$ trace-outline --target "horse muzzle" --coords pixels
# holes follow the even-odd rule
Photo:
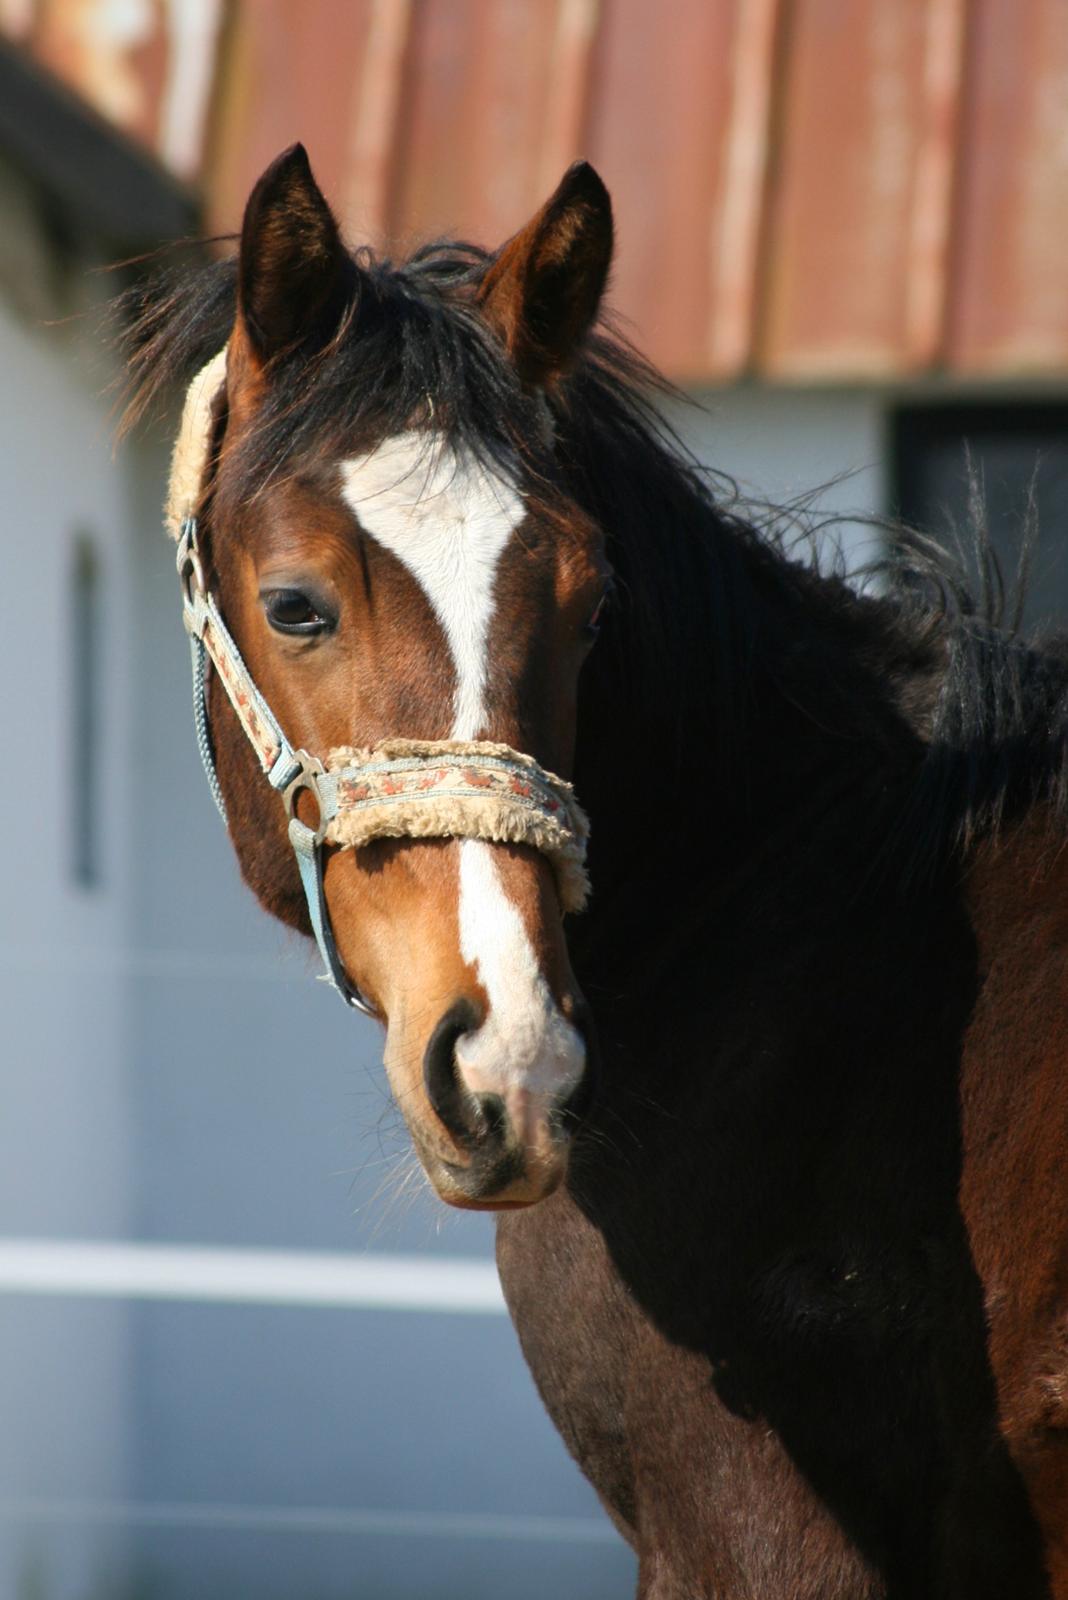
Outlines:
[[[466,1209],[505,1209],[532,1205],[550,1195],[566,1177],[571,1136],[590,1099],[593,1078],[586,1008],[576,1004],[570,1021],[557,1013],[532,1058],[529,1039],[506,1043],[494,1037],[493,1018],[480,1019],[471,1001],[461,999],[442,1016],[426,1046],[423,1064],[424,1089],[435,1118],[447,1135],[450,1149],[430,1148],[430,1141],[412,1128],[422,1161],[439,1196],[449,1204]]]

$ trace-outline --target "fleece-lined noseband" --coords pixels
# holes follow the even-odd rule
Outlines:
[[[225,385],[226,356],[223,350],[194,379],[188,388],[172,462],[165,520],[178,545],[177,563],[182,585],[184,623],[191,640],[196,736],[211,792],[225,822],[226,811],[216,771],[207,710],[207,664],[213,665],[270,785],[282,796],[310,918],[328,978],[349,1005],[370,1013],[373,1009],[347,979],[336,948],[324,899],[322,844],[357,848],[379,837],[453,837],[532,845],[552,862],[564,911],[581,910],[589,893],[584,861],[589,824],[568,783],[542,768],[534,759],[503,744],[479,741],[389,739],[375,748],[339,747],[323,760],[291,745],[253,680],[206,583],[198,541],[196,514],[205,484],[216,400]],[[309,827],[297,814],[297,802],[306,790],[317,805],[317,824]]]

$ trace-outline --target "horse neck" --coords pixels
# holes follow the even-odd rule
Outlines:
[[[665,930],[702,926],[727,902],[761,903],[785,889],[787,877],[801,895],[798,861],[827,880],[866,873],[874,839],[899,775],[915,770],[919,740],[885,690],[894,651],[893,630],[875,606],[866,610],[841,584],[799,570],[706,506],[675,526],[677,569],[644,597],[648,613],[641,623],[622,610],[614,649],[592,665],[580,694],[576,787],[591,816],[593,899],[572,940],[582,982],[618,981],[662,959]]]

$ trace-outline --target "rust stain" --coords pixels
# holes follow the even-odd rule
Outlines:
[[[944,321],[947,298],[954,175],[961,104],[967,0],[930,0],[927,13],[923,69],[922,119],[916,153],[911,215],[906,245],[907,267],[903,339],[904,365],[918,369],[934,364],[942,355]]]
[[[721,185],[711,221],[711,300],[705,344],[710,375],[719,378],[735,376],[746,368],[753,340],[758,282],[758,262],[770,150],[774,61],[782,0],[741,0],[734,34],[729,121],[725,130]]]
[[[195,177],[199,171],[215,66],[222,0],[109,0],[1,0],[0,31],[29,48],[38,61],[81,95],[94,109],[132,139],[148,147],[185,180]]]
[[[429,234],[451,233],[493,246],[518,229],[542,200],[543,149],[550,134],[550,107],[566,108],[568,97],[555,82],[561,11],[574,9],[570,0],[545,0],[534,6],[525,0],[420,0],[412,37],[400,129],[392,233],[401,244]],[[578,152],[567,151],[564,164]]]
[[[268,163],[283,149],[298,139],[305,144],[322,185],[336,207],[347,197],[345,181],[360,68],[371,25],[372,0],[239,0],[235,0],[227,33],[227,53],[219,74],[219,91],[214,109],[212,146],[204,173],[210,231],[219,233],[237,229],[249,190]],[[363,237],[366,220],[358,206],[341,218],[356,238]]]
[[[590,69],[600,10],[599,0],[559,0],[548,71],[548,89],[545,107],[545,125],[537,187],[548,196],[569,163],[581,154],[590,85]]]
[[[735,40],[743,9],[739,0],[675,0],[670,28],[665,26],[663,11],[640,0],[604,0],[591,70],[591,96],[586,138],[587,152],[611,189],[617,215],[618,255],[613,277],[613,302],[631,324],[635,337],[673,376],[697,381],[711,372],[706,332],[715,320],[714,220],[723,190],[725,145]]]
[[[1068,213],[1068,7],[1060,0],[973,0],[973,25],[961,149],[963,165],[948,336],[948,364],[958,372],[980,375],[1064,372],[1068,366],[1068,282],[1064,267],[1064,220]]]
[[[761,367],[770,375],[789,378],[876,377],[903,370],[907,364],[906,311],[910,236],[927,90],[924,63],[930,9],[939,0],[853,0],[847,8],[832,0],[795,0],[780,117],[779,171],[768,238],[768,295],[761,337]]]
[[[30,35],[33,51],[41,62],[82,95],[102,115],[142,143],[155,147],[165,66],[166,44],[163,7],[159,0],[132,0],[120,7],[105,5],[102,0],[38,0]]]
[[[344,178],[344,213],[351,216],[362,215],[365,236],[377,244],[388,232],[394,148],[397,140],[405,60],[412,20],[412,0],[372,0],[354,103],[353,121]]]

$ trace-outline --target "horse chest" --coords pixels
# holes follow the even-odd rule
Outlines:
[[[626,1430],[626,1397],[634,1343],[641,1319],[613,1271],[601,1236],[561,1191],[534,1210],[500,1214],[497,1231],[497,1257],[503,1289],[525,1356],[547,1410],[573,1456],[598,1491],[624,1536],[633,1544],[637,1505]]]
[[[546,1407],[569,1449],[641,1559],[640,1595],[648,1600],[714,1594],[722,1600],[848,1596],[850,1600],[876,1600],[885,1590],[794,1467],[779,1438],[763,1419],[733,1410],[718,1393],[719,1374],[706,1356],[670,1342],[631,1298],[613,1265],[602,1235],[564,1192],[534,1210],[502,1216],[498,1225],[498,1263],[507,1300],[526,1357]]]
[[[779,1600],[876,1600],[901,1594],[1001,1595],[1008,1580],[1020,1596],[1041,1593],[1022,1507],[980,1462],[977,1392],[942,1366],[914,1306],[904,1324],[885,1329],[889,1290],[865,1267],[829,1275],[819,1251],[802,1261],[781,1259],[758,1296],[761,1312],[756,1318],[710,1229],[704,1278],[666,1227],[657,1229],[662,1257],[675,1259],[708,1316],[701,1329],[689,1319],[674,1325],[618,1250],[640,1225],[634,1212],[602,1229],[562,1190],[535,1209],[502,1216],[498,1225],[498,1259],[505,1293],[527,1361],[553,1422],[640,1560],[640,1599]],[[950,1467],[936,1414],[938,1406],[963,1409],[958,1430],[972,1440]],[[997,1527],[998,1561],[980,1556],[982,1519]],[[943,1562],[967,1587],[938,1589],[934,1573]],[[769,1305],[791,1310],[774,1318],[775,1334],[760,1329]],[[936,1276],[953,1277],[951,1258],[942,1246]],[[705,1295],[713,1281],[722,1285],[722,1297]]]

